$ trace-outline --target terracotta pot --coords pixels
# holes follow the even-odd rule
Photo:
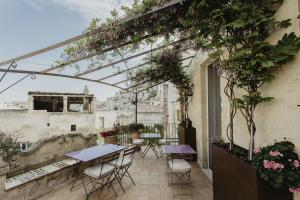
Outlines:
[[[105,145],[106,144],[117,144],[117,136],[116,135],[114,136],[108,136],[104,138]]]
[[[131,136],[132,136],[132,140],[140,139],[140,133],[136,131],[134,132],[133,132]]]

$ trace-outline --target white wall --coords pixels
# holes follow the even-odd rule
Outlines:
[[[300,104],[300,53],[298,53],[295,59],[284,67],[276,76],[275,80],[265,85],[262,89],[263,96],[270,96],[276,98],[270,102],[261,104],[257,109],[255,113],[255,119],[257,127],[257,132],[255,138],[255,146],[264,146],[273,143],[274,140],[281,141],[284,137],[293,142],[296,146],[296,150],[300,155],[300,107],[296,106]],[[207,108],[207,66],[209,62],[203,54],[199,51],[192,63],[193,72],[192,70],[193,82],[195,86],[194,95],[190,104],[190,116],[197,131],[197,140],[198,160],[201,165],[207,166],[208,133]],[[280,30],[273,34],[269,39],[270,42],[275,43],[281,38],[284,33],[289,32],[294,32],[298,35],[300,34],[299,19],[297,19],[298,13],[298,1],[285,0],[283,4],[276,14],[276,19],[281,19],[292,18],[292,26],[287,29]],[[238,113],[234,122],[234,136],[235,143],[247,149],[249,142],[249,137],[245,122],[242,116]],[[225,81],[221,80],[222,138],[227,139],[225,129],[229,120],[229,104],[227,98],[223,92]],[[300,200],[300,194],[295,194],[295,200]]]
[[[100,119],[98,118],[103,117],[104,119],[104,128],[112,128],[117,119],[117,111],[96,111],[95,116],[95,127],[96,129],[100,129],[102,128],[100,124]]]
[[[255,138],[256,146],[264,146],[274,142],[274,140],[280,141],[285,137],[296,144],[296,150],[300,155],[300,137],[299,133],[300,129],[300,107],[296,106],[300,103],[300,53],[298,53],[295,59],[289,63],[276,75],[275,80],[264,85],[262,89],[262,94],[265,96],[270,96],[275,98],[270,102],[261,104],[257,108],[255,114],[255,119],[257,128],[257,132]],[[287,29],[283,29],[273,34],[269,39],[270,42],[275,43],[281,38],[284,33],[289,32],[294,32],[299,36],[299,19],[297,19],[298,13],[298,1],[293,1],[285,0],[284,3],[277,13],[276,18],[280,20],[291,18],[292,20],[292,26]],[[244,120],[239,111],[234,124],[235,130],[235,138],[236,143],[244,147],[248,147],[249,137]],[[222,91],[222,103],[223,119],[228,119],[228,102],[226,97]],[[223,120],[223,136],[225,136],[225,128],[228,121]],[[224,80],[222,84],[224,88]]]
[[[139,123],[150,124],[161,124],[162,122],[162,117],[163,117],[162,113],[158,112],[138,112],[138,121]]]
[[[172,84],[170,84],[172,83],[168,84],[168,123],[180,123],[180,120],[177,115],[177,110],[178,112],[180,108],[178,104],[178,100],[179,96],[177,92],[177,88]]]
[[[24,141],[36,142],[37,140],[56,135],[66,134],[71,132],[71,125],[76,125],[76,131],[85,135],[95,132],[95,119],[94,114],[82,113],[49,113],[45,111],[17,111],[12,110],[10,111],[0,111],[0,130],[8,134],[18,137],[18,141]]]

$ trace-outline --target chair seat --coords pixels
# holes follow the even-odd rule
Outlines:
[[[191,166],[186,160],[182,159],[173,159],[175,160],[171,160],[167,163],[169,163],[169,166],[172,172],[177,173],[185,173],[191,171]]]
[[[99,165],[92,167],[86,168],[84,171],[85,174],[91,177],[96,178],[102,177],[106,176],[110,174],[114,171],[114,166],[108,164],[104,164],[103,167],[103,169],[102,166],[103,165]],[[101,171],[101,167],[102,169],[102,171]],[[100,174],[101,173],[101,176]]]
[[[159,139],[159,144],[161,145],[165,145],[167,142],[167,140],[165,139]]]
[[[144,143],[144,139],[135,139],[134,141],[133,139],[133,144],[136,145],[142,145]]]
[[[114,165],[118,168],[127,166],[131,164],[132,160],[130,158],[126,157],[125,156],[122,163],[122,158],[118,159],[119,160],[114,160],[109,163],[112,165]]]

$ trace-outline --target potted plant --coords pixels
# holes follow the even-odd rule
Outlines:
[[[300,191],[300,176],[299,157],[293,150],[295,145],[288,141],[278,142],[272,145],[265,147],[256,149],[254,155],[253,160],[249,161],[247,157],[248,151],[235,145],[232,151],[229,150],[229,144],[221,141],[214,143],[212,148],[213,176],[213,180],[214,200],[229,200],[233,199],[238,200],[263,200],[267,199],[280,200],[292,200],[294,195],[290,192]]]
[[[110,131],[105,131],[100,133],[100,134],[104,139],[105,144],[117,144],[117,132],[114,130]]]
[[[133,123],[129,125],[129,128],[128,126],[130,133],[131,131],[132,140],[139,139],[140,137],[140,130],[143,129],[144,129],[144,125],[140,123]]]
[[[5,134],[5,133],[0,131],[0,154],[3,160],[4,161],[5,161],[11,166],[13,161],[17,159],[18,155],[20,152],[20,146],[16,138],[15,138],[10,135]]]

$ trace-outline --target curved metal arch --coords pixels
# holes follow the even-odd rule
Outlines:
[[[113,87],[133,93],[131,91],[125,88],[113,85],[112,84],[100,81],[86,78],[82,77],[76,77],[69,75],[60,74],[44,72],[35,71],[25,70],[13,70],[1,69],[0,67],[0,72],[14,73],[19,74],[37,75],[50,76],[65,78],[67,78],[81,80],[98,83],[109,86]]]

